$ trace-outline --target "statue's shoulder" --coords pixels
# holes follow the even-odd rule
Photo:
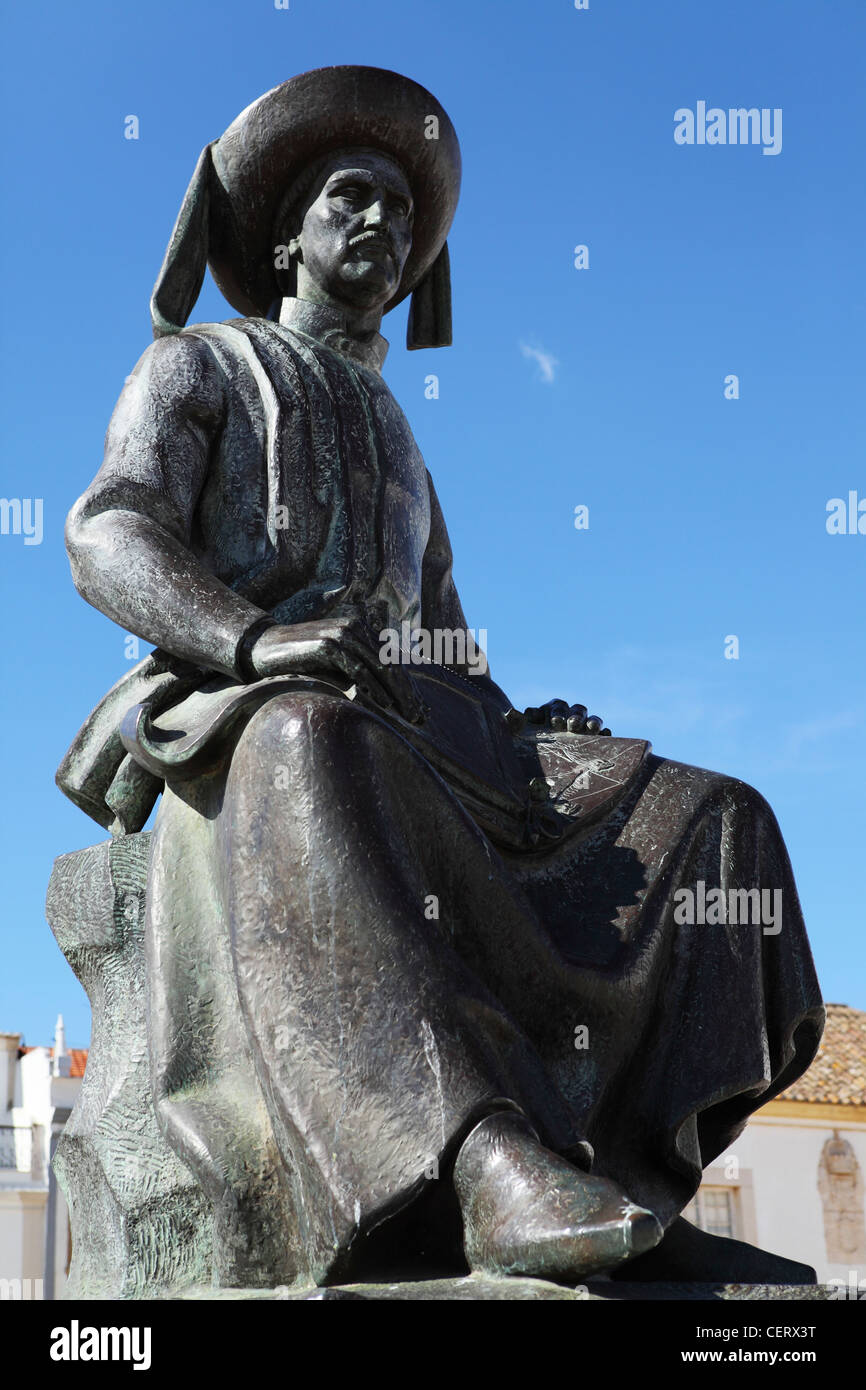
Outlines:
[[[220,389],[226,402],[240,399],[247,409],[253,401],[264,402],[266,409],[272,412],[280,406],[294,406],[304,394],[298,384],[300,357],[288,334],[282,330],[278,332],[270,320],[258,317],[240,317],[220,322],[205,322],[187,326],[171,337],[173,341],[183,340],[179,352],[188,359],[193,359],[197,371],[207,370],[206,359],[216,366]],[[211,389],[216,389],[214,366],[210,365]],[[179,360],[176,368],[181,371],[188,370]]]
[[[231,337],[241,334],[247,336],[258,325],[267,324],[267,320],[255,317],[237,317],[223,321],[201,322],[187,325],[165,340],[193,338]]]
[[[212,405],[216,408],[224,398],[226,379],[225,365],[214,352],[204,331],[215,325],[205,325],[158,337],[147,346],[126,381],[122,397],[123,413],[128,409],[162,410],[168,402],[174,407]]]
[[[166,411],[204,410],[208,414],[221,408],[225,398],[226,372],[201,334],[178,332],[158,337],[146,347],[124,382],[109,429],[126,434],[134,421],[166,419]]]
[[[128,382],[144,377],[158,386],[180,377],[206,375],[212,372],[214,356],[212,349],[213,336],[209,330],[218,329],[223,325],[203,323],[191,326],[170,334],[165,334],[155,338],[143,351]]]
[[[210,351],[222,362],[230,361],[235,366],[245,362],[249,366],[263,356],[269,356],[275,348],[284,352],[288,348],[291,352],[291,337],[285,330],[277,331],[276,327],[270,320],[259,317],[240,317],[220,322],[208,322],[188,325],[175,336],[200,345],[206,351]]]
[[[204,322],[188,325],[177,331],[159,336],[144,351],[128,381],[172,400],[182,397],[197,399],[220,396],[244,375],[255,374],[261,333],[256,331],[267,321],[253,318],[237,318],[221,322]]]
[[[178,332],[160,341],[179,342],[190,345],[186,350],[195,352],[208,351],[213,352],[215,345],[219,345],[225,350],[243,351],[254,331],[253,325],[263,321],[249,318],[236,318],[232,320],[196,323],[186,326]]]

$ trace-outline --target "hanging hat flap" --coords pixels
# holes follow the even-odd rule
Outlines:
[[[407,325],[407,348],[411,350],[449,346],[452,342],[452,316],[450,262],[448,246],[446,242],[427,274],[412,294]]]
[[[186,323],[200,293],[207,265],[209,210],[212,170],[211,146],[207,145],[202,152],[182,204],[150,301],[150,310],[155,338],[179,332]]]

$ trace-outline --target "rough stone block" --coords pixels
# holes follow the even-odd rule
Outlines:
[[[58,857],[48,886],[47,917],[60,947],[88,995],[92,1006],[93,1032],[86,1071],[79,1098],[58,1145],[53,1167],[70,1208],[73,1248],[67,1298],[136,1297],[147,1291],[207,1284],[211,1276],[212,1221],[207,1202],[192,1174],[166,1145],[158,1129],[150,1093],[146,1030],[143,947],[145,890],[150,834],[141,832]]]

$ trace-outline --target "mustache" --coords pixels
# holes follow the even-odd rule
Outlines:
[[[351,248],[364,245],[370,243],[374,243],[381,246],[388,251],[391,256],[395,257],[395,250],[392,239],[386,232],[377,230],[368,230],[357,235],[349,240],[348,245]]]

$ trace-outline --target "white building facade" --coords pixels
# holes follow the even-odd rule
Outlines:
[[[55,1047],[23,1047],[18,1033],[0,1033],[0,1300],[59,1297],[65,1283],[70,1257],[69,1219],[66,1204],[49,1166],[55,1146],[80,1089],[87,1053],[77,1049],[71,1053],[66,1049],[62,1019],[58,1019]]]
[[[826,1029],[819,1054],[803,1078],[755,1114],[738,1140],[706,1170],[696,1201],[683,1213],[704,1229],[743,1240],[814,1267],[820,1283],[831,1284],[843,1298],[859,1297],[866,1301],[866,1211],[864,1207],[864,1177],[866,1173],[866,1013],[841,1005],[829,1004]]]

